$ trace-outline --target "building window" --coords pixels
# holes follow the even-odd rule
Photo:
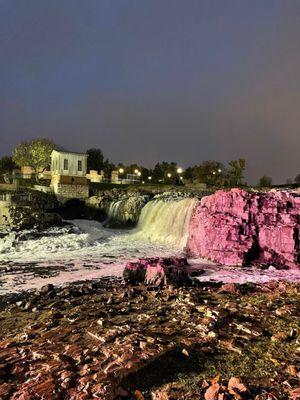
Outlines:
[[[82,160],[78,160],[78,171],[82,171]]]
[[[64,159],[64,170],[68,170],[68,159]]]

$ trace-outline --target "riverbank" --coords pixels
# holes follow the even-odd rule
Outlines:
[[[299,326],[300,284],[271,282],[266,285],[203,284],[198,287],[166,287],[161,289],[138,286],[125,286],[118,280],[109,279],[91,283],[72,284],[60,290],[48,285],[37,292],[2,298],[0,316],[0,398],[4,400],[25,398],[32,399],[129,399],[141,400],[184,399],[237,399],[260,400],[275,399],[286,400],[299,398],[291,396],[299,386]]]

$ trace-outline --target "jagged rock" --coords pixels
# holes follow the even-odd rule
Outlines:
[[[127,192],[119,190],[110,190],[91,197],[86,202],[86,204],[90,211],[89,211],[93,217],[101,221],[105,221],[105,226],[112,228],[134,226],[137,222],[141,211],[144,205],[149,201],[150,197],[149,195],[140,193],[137,191]]]
[[[300,219],[300,192],[272,191],[265,193],[248,192],[240,189],[233,189],[229,191],[221,190],[210,196],[204,197],[194,211],[190,223],[189,250],[191,254],[207,258],[224,265],[247,265],[254,261],[269,265],[271,264],[280,266],[299,267]]]
[[[148,285],[160,286],[171,283],[182,284],[187,283],[189,280],[187,269],[188,264],[186,258],[143,258],[138,260],[138,262],[128,262],[125,267],[123,274],[123,277],[126,282],[135,283],[142,282]]]
[[[43,286],[42,286],[40,290],[41,293],[46,294],[55,290],[54,285],[52,284],[47,284]]]

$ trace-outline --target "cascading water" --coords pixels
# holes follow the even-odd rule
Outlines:
[[[182,250],[187,246],[189,224],[192,212],[198,201],[196,198],[183,198],[179,199],[169,198],[157,198],[147,203],[143,208],[139,219],[137,228],[133,234],[133,237],[144,241],[157,242]]]
[[[122,200],[118,200],[116,201],[112,201],[109,206],[107,213],[107,217],[108,221],[118,221],[120,218],[120,207],[122,204]]]

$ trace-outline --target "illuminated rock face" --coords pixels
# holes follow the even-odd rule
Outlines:
[[[233,189],[229,191],[218,191],[213,195],[203,198],[194,210],[190,223],[189,232],[189,250],[192,255],[207,258],[224,265],[246,265],[252,262],[257,262],[282,266],[299,267],[299,240],[300,218],[300,192],[271,191],[266,193],[249,193],[240,189]]]
[[[171,283],[182,284],[188,282],[189,278],[186,269],[188,264],[186,258],[142,258],[135,262],[128,262],[125,267],[123,274],[124,280],[129,283],[137,283],[141,282],[148,285],[161,286]]]

